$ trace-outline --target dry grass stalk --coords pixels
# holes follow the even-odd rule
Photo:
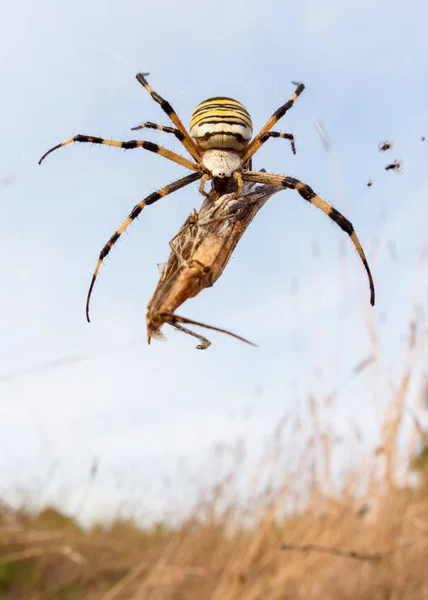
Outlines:
[[[23,550],[0,556],[0,565],[25,560],[36,557],[44,556],[48,554],[60,554],[68,558],[72,561],[78,564],[83,564],[85,561],[84,557],[80,554],[76,552],[68,545],[52,545],[50,546],[44,546],[31,548],[27,548]]]
[[[415,540],[400,544],[394,547],[374,552],[362,552],[351,549],[343,549],[315,544],[306,544],[302,545],[285,543],[281,544],[281,550],[287,550],[305,552],[321,552],[335,556],[364,561],[377,561],[390,555],[403,550],[409,547],[421,538],[414,539]]]

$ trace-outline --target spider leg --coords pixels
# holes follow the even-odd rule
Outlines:
[[[257,152],[260,147],[270,138],[280,138],[289,140],[293,154],[296,154],[295,141],[294,135],[289,133],[284,133],[273,131],[268,131],[262,135],[259,141],[256,150],[253,152]]]
[[[293,105],[298,96],[304,91],[305,87],[303,83],[291,82],[297,86],[296,90],[289,100],[275,111],[262,128],[249,144],[243,157],[241,162],[245,163],[250,158],[251,158],[264,142],[260,143],[261,137],[272,129],[272,128],[284,115]]]
[[[257,347],[257,345],[250,341],[242,337],[227,330],[196,321],[183,317],[179,316],[174,313],[163,312],[158,315],[166,323],[176,326],[177,323],[182,324],[189,324],[203,327],[212,330],[227,334],[233,337],[250,345]]]
[[[92,143],[128,149],[132,149],[140,147],[149,151],[160,155],[191,170],[199,170],[199,166],[183,157],[154,143],[140,140],[120,141],[106,139],[98,137],[83,135],[79,134],[60,143],[49,150],[43,155],[39,161],[39,165],[52,152],[62,147],[75,142],[88,143]]]
[[[132,131],[144,129],[151,129],[161,131],[168,133],[172,133],[181,143],[184,138],[183,134],[177,129],[173,127],[160,125],[152,122],[146,122],[131,128]]]
[[[157,190],[138,203],[133,209],[129,215],[111,237],[100,253],[88,292],[86,304],[86,316],[89,323],[89,305],[92,292],[99,270],[104,259],[109,253],[113,246],[132,222],[142,211],[145,207],[150,205],[162,198],[197,180],[201,177],[201,173],[193,173]]]
[[[186,129],[175,111],[167,101],[154,91],[145,78],[143,73],[139,73],[135,76],[139,82],[157,103],[161,106],[162,110],[166,113],[183,137],[181,142],[196,162],[199,162],[201,157],[201,152],[196,144]]]
[[[372,306],[375,304],[375,292],[374,283],[368,263],[362,247],[353,226],[351,222],[332,206],[314,192],[310,186],[303,182],[295,178],[268,173],[243,171],[242,176],[243,180],[276,185],[291,189],[295,189],[300,195],[304,199],[318,208],[333,220],[344,231],[349,235],[365,267],[369,281],[370,291],[370,302]]]

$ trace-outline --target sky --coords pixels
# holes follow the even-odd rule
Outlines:
[[[249,457],[258,458],[283,415],[307,415],[309,397],[320,403],[333,390],[340,389],[336,405],[323,413],[338,433],[347,436],[355,423],[374,444],[390,397],[405,365],[409,323],[416,305],[422,323],[427,299],[425,250],[428,221],[427,192],[428,122],[426,59],[428,48],[428,6],[421,0],[404,3],[394,0],[304,1],[293,4],[270,0],[252,5],[242,0],[207,3],[146,2],[18,1],[1,6],[0,266],[2,277],[0,296],[0,497],[8,501],[55,502],[82,518],[114,514],[120,506],[154,517],[176,502],[191,503],[202,480],[213,475],[215,447],[243,440]],[[306,90],[276,128],[295,134],[297,153],[294,157],[286,140],[270,140],[255,157],[253,166],[303,179],[352,221],[369,261],[376,284],[376,306],[370,308],[367,276],[345,233],[291,190],[276,194],[259,213],[244,236],[219,282],[182,306],[179,314],[227,328],[259,344],[257,349],[213,331],[209,351],[197,352],[193,339],[165,327],[166,342],[145,343],[145,310],[169,251],[168,243],[191,211],[203,202],[195,183],[147,208],[106,259],[92,297],[92,324],[85,321],[84,307],[87,290],[99,251],[134,205],[150,192],[188,173],[181,167],[139,148],[131,151],[81,144],[60,149],[38,167],[39,157],[52,146],[78,133],[119,139],[148,138],[184,155],[176,139],[160,132],[130,132],[131,127],[146,120],[167,124],[167,117],[134,78],[139,71],[150,72],[150,85],[172,104],[186,125],[196,104],[213,95],[233,96],[249,109],[256,131],[294,91],[293,80],[305,82]],[[373,352],[369,331],[376,331],[378,363],[350,381],[353,367]],[[414,358],[418,366],[413,393],[415,399],[426,356],[423,333]],[[330,153],[324,148],[314,123],[320,122],[332,141]],[[403,174],[386,172],[386,163],[403,158]],[[397,144],[387,155],[378,152],[378,142],[391,139]],[[95,462],[99,470],[89,489],[88,474]]]

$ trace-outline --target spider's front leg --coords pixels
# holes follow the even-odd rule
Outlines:
[[[296,190],[302,198],[319,209],[340,227],[350,238],[365,268],[368,277],[370,290],[370,302],[372,306],[375,304],[375,290],[373,278],[364,251],[357,235],[351,222],[331,205],[317,194],[314,191],[310,186],[296,178],[269,173],[245,171],[242,176],[245,181],[276,185],[285,188]]]
[[[296,100],[304,90],[305,88],[304,84],[300,82],[291,82],[297,87],[294,93],[287,102],[277,109],[265,124],[259,132],[248,145],[243,158],[243,162],[245,162],[251,158],[269,137],[284,137],[291,140],[290,135],[292,134],[278,134],[272,131],[273,135],[267,136],[265,135],[270,132],[272,128],[285,114],[293,105]],[[293,148],[293,141],[292,143],[292,150]]]
[[[129,226],[139,215],[145,207],[153,204],[162,198],[184,187],[202,177],[199,171],[186,176],[161,188],[149,195],[143,200],[136,204],[128,216],[110,238],[101,251],[94,271],[87,296],[86,307],[86,313],[87,321],[90,322],[89,315],[89,306],[93,288],[103,261],[121,236]]]
[[[165,133],[170,133],[174,135],[181,143],[183,143],[184,137],[183,133],[177,129],[169,126],[159,125],[155,123],[151,122],[146,122],[131,128],[132,132],[133,131],[144,129],[151,129],[164,132]]]
[[[147,81],[145,77],[146,73],[138,73],[135,77],[151,96],[153,100],[159,104],[161,108],[167,115],[175,126],[176,129],[181,133],[182,137],[180,141],[195,161],[199,162],[201,154],[200,148],[197,146],[170,103],[163,98],[156,92],[154,90]]]
[[[294,135],[290,133],[285,133],[274,131],[268,131],[261,136],[257,150],[270,138],[278,138],[285,139],[289,140],[293,154],[296,154],[295,141]]]
[[[122,148],[126,150],[138,148],[142,148],[149,151],[164,157],[190,170],[197,171],[199,170],[199,165],[194,163],[170,150],[166,149],[159,145],[151,142],[140,140],[119,141],[107,139],[99,137],[90,136],[79,134],[60,143],[50,149],[43,155],[39,161],[39,166],[49,154],[58,149],[69,144],[78,142],[83,143],[90,143]]]

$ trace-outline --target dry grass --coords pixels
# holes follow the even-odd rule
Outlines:
[[[412,367],[410,361],[404,368],[401,384],[394,391],[383,428],[383,441],[368,460],[361,459],[358,467],[349,468],[340,492],[332,493],[328,463],[332,456],[331,443],[320,431],[310,438],[304,452],[296,461],[294,475],[289,469],[284,481],[279,481],[277,473],[281,471],[284,422],[280,424],[252,482],[253,489],[260,489],[249,504],[242,506],[234,492],[234,475],[230,474],[212,488],[178,527],[156,526],[144,530],[131,520],[119,520],[84,531],[71,519],[49,507],[37,515],[0,505],[0,597],[11,600],[136,599],[212,600],[387,599],[407,598],[416,600],[428,597],[427,559],[428,553],[428,467],[426,460],[425,432],[417,420],[410,448],[419,440],[417,458],[409,462],[408,473],[418,471],[418,485],[397,485],[398,452],[397,443]],[[262,490],[256,484],[257,476],[272,460],[279,468]],[[312,419],[316,431],[318,421],[316,403],[312,402]],[[355,377],[371,363],[372,359],[355,368]],[[409,339],[409,360],[415,348],[415,339]]]
[[[87,532],[80,531],[74,524],[65,524],[60,515],[51,510],[32,517],[23,513],[4,516],[0,534],[0,593],[2,598],[39,600],[51,598],[118,599],[160,598],[183,599],[292,599],[357,598],[374,600],[388,598],[427,598],[426,558],[428,553],[428,508],[427,489],[422,486],[417,489],[389,489],[380,509],[373,515],[360,503],[353,502],[344,494],[343,499],[310,498],[302,512],[278,519],[276,502],[259,503],[260,516],[252,527],[240,525],[231,506],[221,513],[205,511],[205,520],[191,518],[175,530],[157,529],[142,531],[131,522],[115,522],[104,530],[99,527]],[[44,523],[47,513],[60,524],[46,528]]]

